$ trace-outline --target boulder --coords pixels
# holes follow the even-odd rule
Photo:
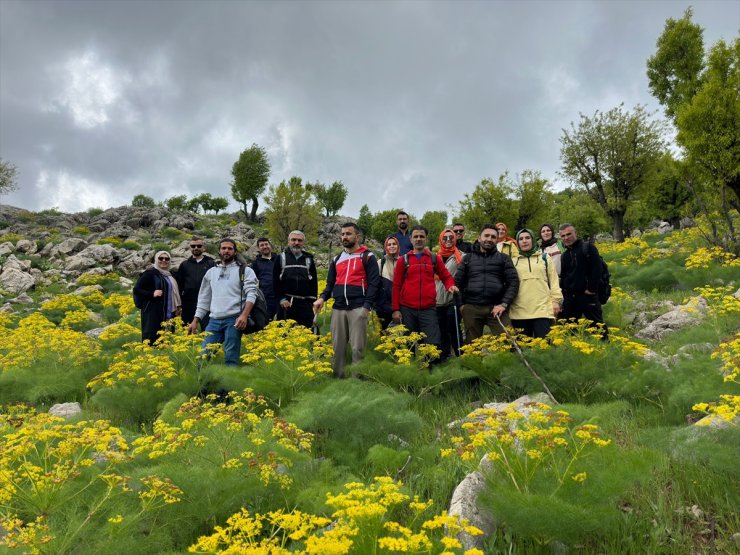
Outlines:
[[[25,239],[21,239],[16,243],[15,250],[18,252],[29,254],[34,254],[38,251],[37,245],[35,241]]]
[[[638,338],[656,341],[661,339],[665,335],[671,332],[691,325],[695,325],[701,321],[707,309],[707,301],[701,297],[693,297],[688,303],[674,308],[668,312],[660,316],[634,335]]]
[[[11,242],[7,241],[0,244],[0,256],[5,256],[12,253],[15,249],[14,245]]]
[[[37,254],[40,256],[44,258],[49,258],[51,255],[52,250],[54,246],[52,242],[47,242],[44,246]]]
[[[52,247],[49,254],[51,257],[68,256],[81,251],[88,246],[87,242],[79,238],[68,238],[58,245]]]
[[[34,277],[30,273],[24,272],[15,268],[4,269],[0,275],[0,288],[12,294],[20,294],[34,287],[36,282]]]
[[[658,225],[657,229],[658,233],[663,234],[673,231],[673,227],[669,222],[663,221]]]
[[[66,418],[77,415],[82,413],[81,405],[77,402],[69,402],[67,403],[61,403],[53,405],[49,410],[49,414],[57,417]]]
[[[30,296],[25,293],[21,294],[15,298],[10,300],[11,303],[29,305],[34,303],[34,301]]]
[[[65,262],[65,270],[86,270],[102,263],[107,264],[114,264],[119,260],[120,256],[117,250],[110,245],[106,244],[101,245],[93,244],[86,247],[78,253],[68,258]]]
[[[20,260],[15,257],[15,255],[10,254],[2,266],[3,272],[7,270],[14,269],[18,270],[22,272],[30,272],[31,268],[31,262],[28,260]]]
[[[116,267],[118,271],[127,275],[131,275],[139,273],[145,269],[150,264],[151,256],[144,257],[140,251],[132,251],[123,257]]]
[[[10,302],[6,302],[6,303],[0,307],[0,312],[5,313],[14,313],[14,310]]]

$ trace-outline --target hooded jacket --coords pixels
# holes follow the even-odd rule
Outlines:
[[[571,296],[584,293],[587,289],[592,293],[597,294],[601,275],[601,262],[597,248],[589,242],[584,243],[582,239],[578,240],[561,255],[561,274],[560,283],[562,291],[565,296]]]
[[[436,304],[436,296],[435,273],[448,289],[455,284],[453,279],[439,255],[434,256],[434,266],[430,251],[425,249],[419,258],[414,251],[408,253],[408,269],[405,264],[403,257],[399,258],[395,268],[393,283],[392,307],[394,311],[399,310],[401,305],[413,309],[420,310],[434,308]]]
[[[372,310],[379,290],[380,280],[376,258],[365,246],[360,246],[355,252],[351,253],[344,251],[330,263],[327,278],[327,286],[320,296],[325,301],[333,297],[334,301],[333,308],[339,310],[349,310],[362,307],[368,310]],[[365,263],[363,263],[363,253],[367,253]]]
[[[563,298],[556,269],[550,256],[545,254],[536,253],[530,256],[520,255],[512,259],[519,278],[519,289],[517,295],[509,308],[509,315],[512,320],[524,320],[538,318],[546,318],[555,319],[552,302],[562,303]]]
[[[484,306],[492,306],[503,303],[510,306],[517,293],[519,286],[519,280],[517,272],[510,258],[494,249],[490,252],[482,250],[478,241],[475,241],[472,252],[465,255],[455,274],[455,283],[462,293],[462,303]]]

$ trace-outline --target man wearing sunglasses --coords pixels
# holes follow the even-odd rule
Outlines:
[[[188,326],[193,320],[197,306],[198,296],[202,280],[208,270],[216,265],[215,259],[205,254],[205,244],[202,238],[194,236],[190,241],[191,257],[181,263],[175,275],[182,300],[182,320]],[[207,314],[201,322],[201,330],[205,330],[208,323]]]
[[[465,226],[461,223],[453,223],[452,230],[456,236],[456,246],[458,250],[462,253],[470,253],[472,250],[472,244],[463,240],[465,232]]]

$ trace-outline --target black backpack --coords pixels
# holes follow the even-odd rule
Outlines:
[[[610,281],[610,274],[607,263],[606,263],[601,255],[599,255],[599,259],[601,268],[597,294],[599,302],[603,305],[606,304],[611,295],[612,289]],[[582,249],[584,256],[588,259],[590,258],[588,249],[588,245],[584,240],[582,243]]]
[[[270,320],[266,299],[263,292],[258,288],[256,288],[256,297],[254,305],[248,319],[248,323],[244,333],[249,334],[260,331],[266,327]],[[243,286],[245,269],[245,265],[239,265],[240,294],[243,294]]]

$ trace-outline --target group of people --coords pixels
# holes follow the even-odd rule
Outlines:
[[[179,315],[193,334],[200,328],[209,333],[204,341],[204,348],[213,343],[223,343],[226,365],[238,365],[242,333],[249,330],[258,287],[266,299],[269,318],[291,319],[306,327],[315,327],[315,316],[329,298],[335,299],[330,319],[334,352],[333,367],[336,377],[345,377],[346,349],[350,345],[352,363],[360,362],[365,352],[369,314],[375,311],[383,329],[402,323],[408,330],[425,333],[425,342],[441,348],[441,361],[459,353],[461,346],[482,336],[487,325],[493,333],[502,333],[508,324],[533,337],[545,337],[556,318],[587,318],[595,324],[604,324],[597,292],[601,275],[601,261],[595,246],[578,238],[574,225],[561,224],[557,240],[555,227],[544,223],[537,234],[525,227],[510,238],[505,223],[483,225],[474,243],[464,241],[465,225],[456,223],[441,232],[434,252],[428,248],[428,230],[419,225],[409,227],[409,215],[402,211],[397,213],[397,231],[385,238],[383,255],[377,258],[361,241],[361,231],[353,221],[341,225],[342,252],[330,260],[326,288],[319,294],[315,256],[304,250],[305,236],[299,229],[289,233],[287,249],[276,255],[268,238],[258,238],[256,259],[248,266],[238,254],[236,242],[227,238],[219,241],[219,263],[204,254],[205,242],[196,236],[191,242],[192,255],[174,274],[169,271],[170,257],[166,251],[157,252],[153,266],[142,274],[133,290],[142,308],[142,338],[153,343],[164,322]]]

